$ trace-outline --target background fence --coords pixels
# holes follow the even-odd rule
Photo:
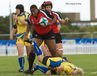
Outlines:
[[[73,35],[77,34],[75,35],[86,34],[90,34],[90,38],[77,38],[71,39],[73,38],[67,39],[68,38],[63,38],[62,41],[63,46],[64,54],[97,54],[97,38],[93,38],[93,34],[97,33],[95,32],[91,33],[87,32],[83,33],[62,33],[62,36],[69,35]],[[13,41],[7,40],[0,40],[0,56],[7,56],[5,55],[12,56],[17,56],[18,55],[16,46],[16,42],[14,39]],[[6,37],[10,36],[8,34],[6,35],[0,35],[2,38],[2,36]],[[26,50],[24,46],[24,55],[26,55]]]

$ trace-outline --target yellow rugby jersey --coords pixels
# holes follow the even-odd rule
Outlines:
[[[76,69],[78,68],[71,63],[70,64],[70,59],[69,61],[68,57],[65,57],[65,59],[60,57],[51,57],[49,58],[48,59],[46,65],[47,67],[53,70],[57,71],[57,68],[61,66],[64,66],[64,72],[63,70],[62,74],[66,74],[70,75],[71,73],[72,72]]]
[[[77,69],[77,68],[74,64],[66,62],[62,62],[60,66],[64,66],[64,71],[62,71],[62,74],[70,75],[71,73],[72,72]]]
[[[42,46],[44,46],[45,45],[44,40],[41,45]]]
[[[26,32],[27,25],[22,24],[20,21],[15,21],[17,28],[17,34],[18,34]],[[18,16],[19,19],[23,20],[27,20],[28,18],[28,16],[29,14],[25,12],[23,14]]]
[[[46,65],[47,67],[53,70],[57,70],[57,69],[61,64],[61,63],[66,61],[60,57],[52,57],[48,58]]]

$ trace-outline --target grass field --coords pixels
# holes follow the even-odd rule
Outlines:
[[[66,55],[69,57],[73,64],[77,65],[78,66],[79,66],[84,69],[85,73],[83,76],[97,76],[97,54],[93,55]],[[23,73],[19,73],[18,71],[19,67],[18,63],[18,59],[17,58],[19,57],[13,56],[0,56],[0,76],[33,76],[31,75],[26,75]],[[32,75],[37,76],[46,76],[40,72],[41,71],[37,71]],[[26,57],[24,58],[26,59],[25,62],[26,62],[25,64],[25,68],[26,70],[28,63],[27,65],[27,61]],[[36,58],[35,62],[39,64],[40,64],[37,60]],[[54,76],[53,74],[52,76]]]

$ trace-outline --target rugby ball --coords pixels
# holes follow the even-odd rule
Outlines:
[[[45,27],[46,26],[48,25],[48,21],[47,18],[41,17],[40,22],[39,20],[40,25]]]

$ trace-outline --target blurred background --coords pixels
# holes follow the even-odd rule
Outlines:
[[[59,0],[50,0],[53,4],[53,8],[52,10],[60,13],[62,17],[62,18],[69,17],[70,19],[70,20],[67,25],[62,25],[60,32],[62,36],[63,39],[62,39],[64,51],[64,54],[97,54],[97,0]],[[18,4],[23,4],[26,12],[30,13],[30,11],[29,9],[32,4],[36,4],[39,8],[41,5],[45,0],[4,0],[2,1],[0,0],[0,56],[7,56],[5,55],[12,56],[17,56],[16,41],[15,34],[14,36],[14,40],[12,41],[9,40],[9,35],[11,31],[13,26],[12,21],[12,14],[15,13],[15,6]],[[25,54],[26,56],[26,51]]]

